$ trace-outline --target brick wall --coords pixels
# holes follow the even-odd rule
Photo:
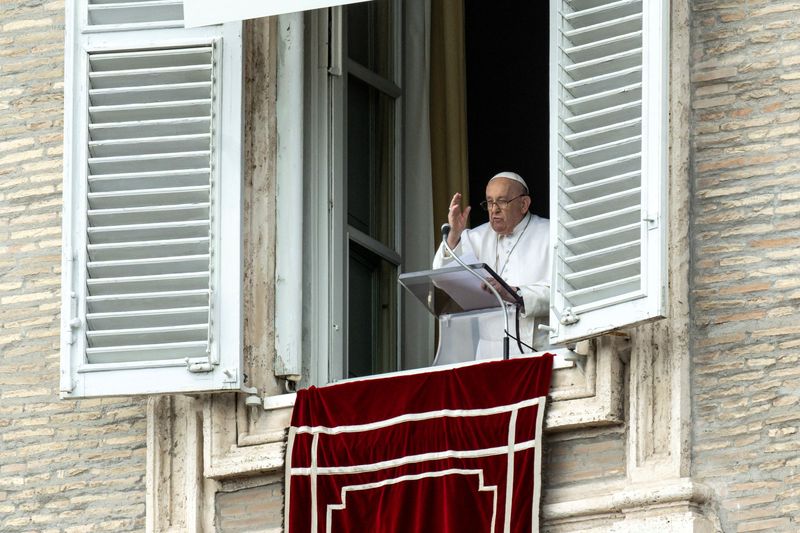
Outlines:
[[[800,3],[781,0],[740,1],[700,0],[693,2],[693,54],[692,77],[694,120],[693,218],[693,359],[694,474],[716,490],[723,531],[800,531],[800,285],[800,27]]]
[[[215,511],[217,532],[226,533],[281,533],[283,525],[283,481],[279,479],[261,486],[240,489],[227,492],[223,491],[216,494],[215,503]]]
[[[9,532],[24,531],[140,531],[144,529],[145,409],[143,401],[126,399],[63,401],[58,400],[62,150],[64,1],[30,0],[3,0],[0,4],[0,530]]]

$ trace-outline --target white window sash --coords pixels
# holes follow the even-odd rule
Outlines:
[[[187,28],[256,18],[324,8],[343,5],[365,1],[366,0],[263,0],[259,1],[247,0],[230,0],[223,2],[215,0],[184,0],[184,23]]]

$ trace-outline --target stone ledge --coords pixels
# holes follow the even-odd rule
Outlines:
[[[284,469],[285,442],[273,442],[273,443],[242,447],[234,447],[226,453],[209,459],[204,472],[204,477],[218,480],[235,476],[245,476],[277,471]]]
[[[712,499],[712,491],[704,485],[698,484],[687,477],[659,482],[631,485],[606,495],[546,504],[542,506],[544,520],[551,526],[561,523],[604,520],[608,522],[653,520],[657,516],[661,521],[673,515],[676,520],[665,520],[676,525],[689,523],[697,525],[698,529],[670,529],[665,531],[713,531],[713,529],[703,529],[711,525],[711,521],[702,515],[700,509]],[[585,494],[585,487],[576,487],[574,491],[575,495]]]

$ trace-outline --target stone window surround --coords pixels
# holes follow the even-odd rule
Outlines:
[[[582,379],[575,368],[569,386],[553,392],[547,414],[546,432],[559,432],[606,424],[624,424],[628,412],[627,451],[627,482],[617,487],[582,487],[561,493],[551,502],[546,494],[542,512],[547,524],[571,523],[615,516],[615,531],[640,531],[669,524],[667,531],[711,531],[714,520],[708,507],[710,492],[690,479],[690,437],[688,313],[689,219],[689,9],[687,0],[671,1],[669,162],[668,207],[668,318],[614,335],[607,335],[581,343],[578,350],[588,355]],[[241,485],[273,482],[281,477],[284,466],[285,430],[290,420],[293,395],[281,394],[277,382],[263,376],[255,386],[274,393],[264,401],[264,407],[245,407],[243,399],[231,394],[196,397],[153,397],[148,403],[147,531],[164,531],[178,524],[198,530],[214,524],[214,493]],[[249,183],[248,201],[251,212],[274,212],[274,161],[251,145],[245,149],[251,171],[266,176],[264,184]],[[275,96],[270,86],[274,71],[267,71],[266,79],[252,78],[248,98],[253,118],[247,128],[249,138],[268,138],[276,123],[265,102]],[[257,70],[274,63],[275,29],[271,21],[263,19],[250,22],[245,34],[248,41],[248,65]],[[257,308],[253,314],[270,324],[273,302],[269,287],[275,268],[267,260],[250,280],[250,305]],[[265,360],[271,344],[269,333],[251,323],[246,326],[250,349],[246,353],[252,375],[269,374]],[[249,242],[275,242],[269,227],[258,227],[250,221]],[[268,259],[270,251],[265,249],[254,261]],[[267,95],[260,102],[252,94]]]

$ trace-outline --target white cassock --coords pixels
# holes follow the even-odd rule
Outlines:
[[[462,233],[460,241],[453,251],[460,257],[476,257],[478,262],[487,264],[512,287],[520,287],[525,309],[520,314],[520,337],[522,341],[534,347],[537,352],[549,348],[548,333],[538,329],[538,324],[547,324],[549,311],[550,274],[551,256],[549,242],[549,220],[528,213],[517,225],[510,235],[502,236],[493,231],[488,222],[474,229],[467,229]],[[452,265],[454,261],[441,243],[432,263],[434,269]],[[497,324],[490,324],[496,338],[502,339],[504,327],[501,316]],[[510,344],[512,353],[520,353],[513,339]],[[512,317],[510,328],[513,334],[515,329]]]

